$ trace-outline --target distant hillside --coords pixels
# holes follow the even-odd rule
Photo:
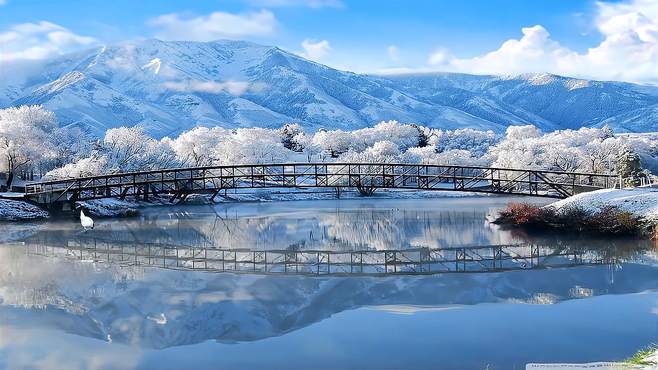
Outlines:
[[[507,77],[441,73],[417,75],[375,76],[339,71],[276,48],[241,41],[191,42],[167,42],[152,39],[120,44],[54,58],[24,76],[0,83],[0,105],[41,104],[54,111],[63,125],[79,125],[99,136],[110,127],[140,125],[154,136],[174,135],[197,125],[232,127],[274,127],[286,122],[298,122],[310,129],[325,128],[355,129],[388,119],[450,129],[465,127],[502,131],[510,124],[534,124],[548,131],[558,129],[608,124],[619,132],[637,132],[658,131],[658,89],[624,83],[589,81],[544,74],[536,74]]]

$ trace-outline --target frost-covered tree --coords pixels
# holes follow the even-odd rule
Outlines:
[[[431,130],[428,129],[422,126],[420,126],[416,124],[412,124],[412,128],[413,126],[418,132],[418,142],[416,146],[416,147],[423,148],[429,145]]]
[[[198,127],[183,133],[174,139],[164,138],[162,141],[167,143],[172,147],[176,154],[178,160],[184,165],[196,167],[212,165],[217,162],[215,155],[216,151],[222,140],[231,135],[231,131],[218,127],[212,128],[202,127]]]
[[[619,176],[625,179],[634,185],[639,181],[639,178],[642,174],[642,170],[640,162],[640,158],[638,154],[634,152],[631,148],[626,148],[619,157],[618,162],[617,172]]]
[[[201,166],[285,162],[297,161],[301,158],[310,160],[317,155],[322,161],[365,162],[381,163],[386,162],[491,166],[507,168],[530,168],[601,173],[615,172],[621,164],[620,156],[631,148],[644,168],[658,169],[658,135],[613,135],[608,128],[582,128],[578,130],[562,130],[544,133],[532,125],[508,127],[504,136],[492,132],[472,129],[441,130],[387,120],[374,126],[352,131],[334,130],[320,130],[314,133],[305,133],[299,125],[289,124],[278,129],[252,128],[229,129],[200,127],[185,132],[175,138],[153,139],[137,128],[121,128],[108,130],[104,138],[93,145],[93,141],[78,134],[73,131],[55,131],[56,143],[50,143],[41,135],[38,145],[46,144],[58,159],[45,160],[37,154],[21,154],[15,158],[40,158],[39,162],[51,167],[55,164],[60,168],[50,172],[50,177],[83,176],[87,174],[150,169],[179,166]]]
[[[75,162],[53,170],[46,174],[46,178],[65,178],[87,176],[100,174],[138,171],[177,167],[181,164],[176,157],[176,153],[167,141],[159,141],[148,136],[139,128],[120,127],[108,130],[103,140],[98,142],[96,146],[89,156],[80,159]]]
[[[604,140],[606,139],[615,137],[614,132],[606,123],[601,129],[602,133],[602,139]]]
[[[403,124],[393,120],[391,121],[384,121],[379,123],[374,126],[353,131],[349,133],[351,137],[350,142],[350,149],[359,151],[375,145],[377,142],[388,141],[395,144],[402,150],[418,146],[418,130],[413,125]]]
[[[437,152],[441,152],[453,150],[467,150],[471,152],[475,155],[484,155],[491,147],[497,143],[498,139],[497,135],[492,131],[484,131],[467,128],[465,129],[449,130],[445,131],[441,130],[433,130],[432,135],[431,142]],[[513,134],[517,131],[512,130]]]
[[[0,109],[0,159],[0,169],[8,174],[6,186],[10,187],[16,173],[20,171],[26,171],[38,165],[42,161],[56,156],[56,133],[58,128],[54,114],[40,106],[22,106],[15,108]]]
[[[285,148],[276,134],[272,130],[261,128],[242,128],[236,130],[223,138],[215,149],[215,163],[220,164],[241,164],[282,162],[293,152]]]
[[[290,124],[285,124],[285,125],[279,129],[279,133],[281,141],[285,148],[296,152],[300,152],[305,148],[300,140],[303,137],[304,131],[301,125],[297,124]]]
[[[178,162],[173,148],[166,141],[159,141],[152,138],[145,134],[141,128],[133,127],[131,128],[125,127],[109,129],[106,133],[100,150],[101,154],[107,158],[107,165],[111,172],[120,172],[146,170],[173,167],[177,166]]]
[[[108,167],[107,162],[107,158],[102,156],[100,157],[93,155],[91,157],[83,158],[77,161],[49,171],[44,177],[45,180],[56,179],[86,177],[100,175],[107,173]]]
[[[351,151],[342,156],[341,157],[341,161],[361,163],[390,163],[399,161],[400,151],[399,147],[392,141],[385,140],[377,142],[372,146],[361,152],[357,152]]]
[[[352,139],[350,133],[340,130],[326,131],[328,130],[320,130],[313,136],[312,143],[318,149],[328,154],[333,158],[338,158],[339,155],[345,153],[349,150]]]

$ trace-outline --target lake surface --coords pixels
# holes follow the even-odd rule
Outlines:
[[[96,229],[82,233],[77,219],[62,219],[30,224],[4,224],[0,257],[0,368],[19,369],[523,369],[528,362],[576,362],[621,360],[658,339],[658,259],[650,242],[627,239],[596,239],[567,235],[533,235],[502,229],[487,222],[489,216],[515,198],[479,196],[459,198],[330,200],[229,204],[148,209],[136,218],[96,220]],[[556,250],[581,251],[576,262],[597,261],[554,268],[522,264],[518,271],[468,272],[423,275],[382,273],[376,276],[311,276],[295,274],[216,273],[190,270],[188,265],[145,267],[137,260],[119,262],[79,255],[73,247],[83,240],[122,246],[179,246],[230,250],[367,252],[466,247],[486,245],[533,244]],[[49,246],[47,250],[29,248],[35,245]]]

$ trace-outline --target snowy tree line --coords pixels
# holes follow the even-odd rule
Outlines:
[[[656,135],[616,135],[608,128],[585,128],[544,133],[534,126],[510,126],[504,134],[471,129],[443,130],[392,121],[382,122],[371,127],[351,131],[335,130],[321,130],[307,133],[299,124],[287,124],[278,129],[254,128],[242,128],[234,129],[198,127],[185,132],[174,138],[153,139],[138,128],[122,127],[108,130],[102,139],[92,137],[76,127],[59,127],[54,114],[39,106],[24,106],[0,110],[0,171],[7,174],[7,183],[16,175],[26,178],[42,177],[50,179],[89,176],[99,174],[175,167],[287,162],[385,162],[475,165],[515,168],[531,168],[601,173],[615,172],[631,160],[639,160],[642,166],[655,172],[658,167],[658,142]]]

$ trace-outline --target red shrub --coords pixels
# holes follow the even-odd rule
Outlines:
[[[550,209],[540,207],[535,205],[524,203],[510,203],[506,209],[500,212],[500,216],[497,221],[501,223],[505,223],[520,226],[537,226],[546,224],[552,222],[554,217],[554,212]]]

